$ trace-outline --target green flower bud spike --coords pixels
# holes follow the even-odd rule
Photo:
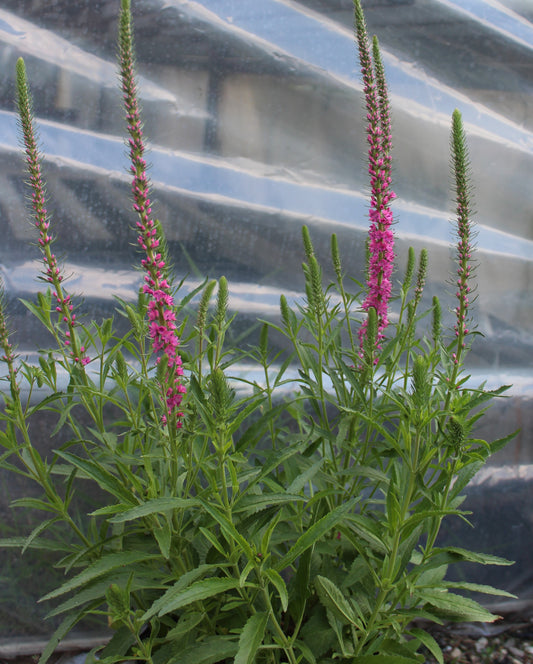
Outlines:
[[[80,343],[76,330],[76,317],[73,304],[62,283],[64,278],[56,256],[52,251],[54,239],[51,233],[49,213],[46,208],[46,189],[41,168],[42,159],[39,151],[34,127],[32,99],[28,84],[24,60],[20,57],[16,64],[17,105],[26,158],[26,168],[29,175],[29,182],[32,193],[31,202],[34,223],[39,233],[38,243],[44,264],[43,279],[53,290],[59,321],[64,328],[60,333],[63,347],[69,350],[64,354],[82,368],[91,361],[86,355],[85,347]]]

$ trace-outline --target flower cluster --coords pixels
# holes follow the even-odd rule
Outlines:
[[[165,379],[165,396],[168,415],[176,418],[176,425],[180,427],[183,414],[179,409],[186,389],[180,380],[183,375],[182,361],[178,351],[179,344],[171,285],[165,275],[166,263],[157,224],[151,214],[150,185],[147,175],[147,165],[144,156],[145,148],[134,71],[133,41],[129,0],[122,0],[122,6],[119,41],[120,70],[129,139],[129,154],[131,163],[133,206],[138,215],[137,226],[139,233],[138,242],[146,257],[142,259],[141,263],[145,271],[143,290],[151,297],[148,305],[149,329],[153,351],[160,354],[158,362],[165,356],[167,369]],[[163,416],[163,421],[167,422],[167,416]]]
[[[467,327],[467,320],[471,289],[469,282],[473,268],[471,263],[472,255],[472,228],[470,199],[467,182],[468,170],[468,158],[461,113],[456,109],[453,114],[451,140],[455,182],[457,229],[458,238],[457,249],[457,266],[456,295],[459,304],[455,307],[456,321],[454,328],[457,341],[457,352],[452,354],[455,365],[459,364],[461,352],[465,347],[465,337],[471,332]]]
[[[369,244],[369,258],[367,288],[367,295],[362,305],[364,310],[375,309],[378,317],[377,345],[384,337],[383,331],[388,325],[388,304],[391,294],[391,279],[394,261],[394,236],[392,231],[393,215],[389,206],[395,195],[391,188],[391,131],[389,105],[384,72],[377,41],[374,37],[372,55],[370,50],[365,21],[360,2],[356,0],[355,5],[356,29],[368,122],[367,133],[369,164],[368,169],[371,186]],[[359,332],[362,347],[366,331],[366,321]]]
[[[44,267],[44,279],[54,289],[53,296],[56,301],[56,310],[62,323],[66,326],[63,341],[75,363],[84,366],[91,361],[86,355],[85,347],[79,343],[75,330],[76,316],[73,312],[74,307],[70,297],[62,286],[63,278],[56,255],[52,251],[53,238],[50,234],[50,222],[46,206],[46,192],[41,170],[40,157],[33,125],[33,117],[31,97],[28,86],[24,62],[21,57],[17,62],[17,101],[26,157],[26,165],[29,175],[29,181],[32,192],[32,206],[34,223],[39,233],[38,243],[43,257]]]

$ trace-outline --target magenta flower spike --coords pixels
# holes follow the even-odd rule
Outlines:
[[[367,312],[372,306],[376,311],[378,320],[377,343],[378,350],[388,323],[388,305],[391,294],[391,280],[394,264],[394,237],[392,229],[393,217],[390,205],[395,196],[391,188],[391,133],[389,104],[383,66],[381,61],[377,39],[373,40],[373,53],[371,54],[364,16],[359,0],[355,0],[355,10],[356,30],[367,115],[367,134],[370,183],[371,187],[369,243],[369,259],[366,297],[361,306]],[[361,348],[362,348],[368,322],[364,321],[359,333]]]
[[[16,65],[17,77],[17,102],[26,158],[26,167],[29,174],[29,181],[32,192],[32,202],[33,220],[39,232],[38,244],[43,257],[44,267],[44,280],[49,283],[56,301],[56,310],[60,320],[66,328],[63,334],[63,341],[68,350],[68,354],[75,363],[83,367],[91,361],[86,355],[85,349],[79,342],[75,329],[76,323],[71,296],[67,294],[63,285],[63,276],[56,256],[52,251],[53,237],[50,230],[50,220],[46,207],[46,191],[41,169],[41,158],[37,144],[35,131],[33,125],[33,115],[31,95],[28,86],[25,65],[23,59],[19,58]]]
[[[183,413],[179,410],[186,389],[181,380],[183,375],[182,360],[178,350],[179,344],[171,285],[165,275],[166,262],[158,225],[152,216],[150,193],[150,183],[148,178],[146,161],[144,157],[145,149],[134,70],[134,55],[130,5],[129,0],[122,0],[119,41],[120,72],[129,138],[129,154],[131,163],[133,207],[137,214],[138,242],[145,255],[141,262],[145,272],[143,290],[150,298],[148,306],[149,330],[153,351],[158,355],[158,364],[165,356],[167,370],[165,378],[164,392],[168,415],[176,419],[176,427],[181,428]],[[164,416],[163,420],[166,424],[168,417]]]

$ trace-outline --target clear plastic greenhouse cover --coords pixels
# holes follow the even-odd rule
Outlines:
[[[363,102],[352,28],[353,0],[133,0],[140,88],[158,216],[164,225],[177,274],[189,289],[205,276],[226,276],[230,282],[231,307],[239,312],[237,332],[245,334],[257,317],[276,318],[281,291],[297,300],[302,290],[300,228],[308,225],[318,253],[328,265],[330,233],[338,233],[346,268],[356,277],[362,277],[368,221]],[[452,209],[448,149],[451,112],[460,108],[468,135],[477,214],[478,297],[476,307],[480,336],[470,356],[472,380],[496,385],[512,383],[511,398],[497,402],[479,434],[492,437],[522,428],[515,441],[495,457],[470,488],[466,506],[472,509],[474,530],[457,519],[445,533],[449,541],[516,560],[514,567],[469,569],[469,576],[514,591],[527,608],[533,599],[532,423],[533,367],[533,3],[529,0],[368,0],[364,3],[369,29],[380,38],[392,98],[398,263],[402,267],[408,246],[429,248],[430,270],[426,292],[448,298]],[[17,298],[31,298],[40,287],[33,230],[26,220],[22,162],[14,106],[15,59],[25,57],[44,152],[48,191],[59,240],[55,248],[65,255],[71,290],[83,294],[88,315],[112,314],[115,295],[134,299],[139,280],[132,222],[115,53],[119,0],[0,0],[0,222],[1,226],[0,265],[20,354],[39,347],[40,333]],[[47,561],[11,553],[1,559],[0,637],[49,631],[34,603],[46,581]],[[8,534],[26,529],[7,505],[23,489],[10,478],[0,475],[0,524]]]

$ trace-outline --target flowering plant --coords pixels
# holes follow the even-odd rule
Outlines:
[[[419,311],[428,263],[427,251],[411,251],[398,295],[399,313],[393,323],[389,314],[394,259],[390,117],[386,83],[377,40],[369,41],[359,0],[355,0],[355,16],[366,107],[371,200],[367,282],[355,294],[348,291],[335,235],[330,248],[336,281],[325,286],[308,229],[303,229],[306,299],[293,310],[282,295],[280,324],[262,324],[258,348],[245,352],[228,344],[228,285],[226,279],[207,281],[182,300],[174,287],[162,227],[152,213],[136,87],[130,1],[122,0],[119,36],[120,71],[129,139],[133,205],[145,279],[135,305],[119,300],[118,313],[130,322],[126,335],[115,334],[113,319],[82,325],[76,317],[74,299],[67,293],[61,264],[52,252],[53,237],[23,60],[17,62],[18,104],[46,291],[25,305],[51,335],[53,348],[40,351],[37,366],[17,357],[10,341],[4,305],[0,310],[0,335],[7,371],[0,441],[5,450],[0,465],[37,483],[42,496],[17,500],[14,504],[49,515],[26,537],[1,540],[2,546],[54,550],[67,579],[42,599],[56,601],[49,615],[63,618],[39,661],[44,664],[58,643],[83,617],[103,614],[115,633],[95,654],[105,664],[135,659],[153,664],[270,663],[380,662],[394,664],[423,661],[422,646],[443,662],[438,643],[413,620],[493,620],[497,617],[471,599],[452,590],[507,595],[490,587],[446,579],[447,565],[461,561],[508,565],[506,560],[436,543],[444,517],[463,516],[461,492],[490,455],[511,437],[489,443],[473,437],[472,428],[492,398],[503,392],[468,387],[462,366],[471,341],[469,298],[472,286],[472,237],[466,142],[459,112],[454,112],[451,141],[457,211],[457,301],[451,341],[442,329],[440,302],[433,298],[430,329],[419,333],[425,314]],[[46,457],[32,443],[29,420],[46,410],[57,414],[57,428],[69,431],[68,442]],[[80,517],[74,500],[88,483],[100,489],[99,507]],[[260,383],[229,376],[241,360],[254,360],[265,377]],[[282,358],[270,351],[269,333],[286,336],[294,352]],[[43,386],[47,396],[35,402],[32,395]],[[288,367],[297,367],[298,379],[289,378]],[[237,397],[236,379],[248,389]],[[68,375],[68,387],[62,387],[59,373]],[[196,300],[196,315],[185,313]],[[290,396],[278,396],[291,383]]]

